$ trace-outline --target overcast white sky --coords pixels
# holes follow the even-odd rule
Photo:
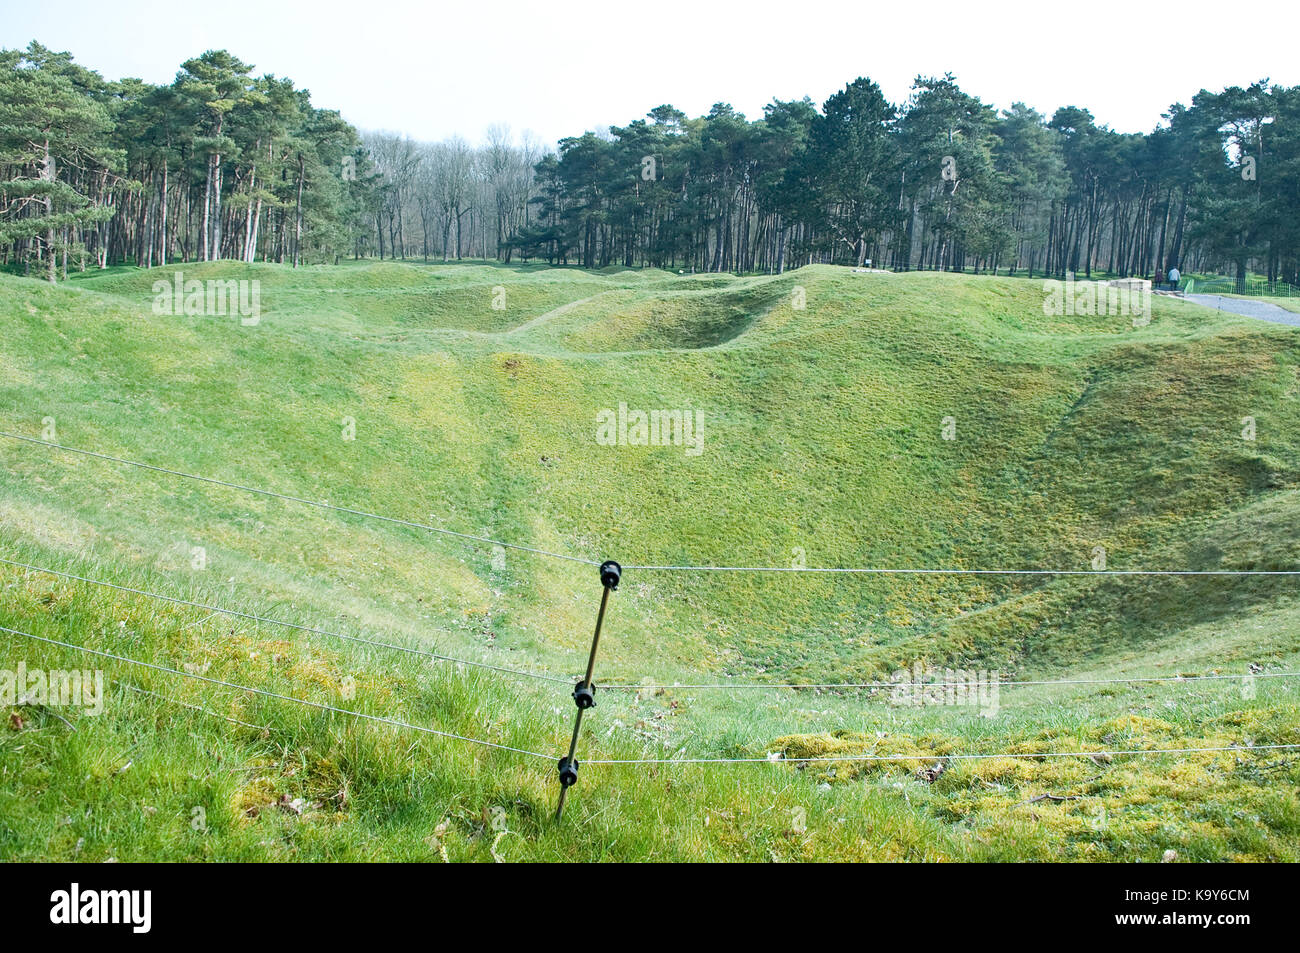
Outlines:
[[[1048,114],[1059,105],[1080,105],[1120,132],[1148,131],[1172,101],[1188,102],[1199,89],[1248,84],[1266,76],[1283,85],[1300,84],[1294,3],[1253,0],[1249,4],[1097,2],[1070,4],[994,0],[984,4],[926,0],[881,4],[832,0],[732,3],[707,0],[474,0],[414,2],[227,0],[200,3],[66,0],[45,5],[2,0],[0,47],[20,47],[35,38],[111,78],[134,76],[158,83],[171,81],[181,61],[210,48],[226,48],[261,72],[287,76],[311,91],[317,107],[335,108],[362,129],[386,129],[429,140],[459,134],[476,143],[493,121],[532,132],[546,143],[599,126],[626,123],[665,101],[696,117],[723,100],[754,119],[771,99],[811,96],[817,104],[860,74],[877,81],[891,101],[902,103],[914,76],[953,72],[964,90],[1001,109],[1019,99]]]

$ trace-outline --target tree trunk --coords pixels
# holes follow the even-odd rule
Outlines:
[[[293,267],[297,268],[300,261],[300,250],[302,231],[302,200],[305,175],[305,157],[299,153],[299,171],[297,187],[295,236],[293,260]]]
[[[45,241],[48,258],[47,269],[47,277],[50,283],[57,283],[57,261],[55,249],[55,229],[51,221],[46,231]],[[49,183],[54,183],[56,172],[54,159],[50,151],[48,138],[44,144],[44,155],[40,179]],[[53,195],[48,193],[44,198],[45,215],[52,218],[53,214]]]

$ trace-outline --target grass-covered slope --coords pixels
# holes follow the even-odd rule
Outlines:
[[[1103,553],[1108,568],[1300,569],[1300,333],[1157,297],[1153,319],[1045,316],[1040,282],[963,276],[864,274],[817,266],[766,279],[516,267],[373,264],[297,270],[226,263],[181,266],[187,278],[258,279],[262,320],[154,315],[151,285],[173,271],[88,273],[61,287],[0,275],[0,428],[39,437],[51,417],[59,443],[579,557],[646,564],[1087,569]],[[549,825],[554,765],[103,660],[108,675],[172,700],[114,687],[106,714],[67,724],[27,707],[1,733],[0,856],[489,857],[716,857],[1157,857],[1170,846],[1192,857],[1296,857],[1300,816],[1291,754],[953,763],[933,784],[912,775],[925,761],[786,766],[586,767],[564,826]],[[597,673],[624,683],[874,681],[915,662],[985,668],[1015,679],[1264,672],[1300,668],[1295,577],[814,576],[628,571],[609,616]],[[334,631],[567,678],[581,671],[599,589],[593,568],[396,526],[0,439],[0,556]],[[886,693],[679,689],[603,694],[582,741],[587,758],[802,755],[825,748],[934,757],[964,751],[1055,751],[1298,743],[1294,679],[1010,688],[996,718],[968,708],[891,708]],[[165,604],[0,565],[0,625],[270,689],[557,756],[564,751],[572,710],[566,688]],[[597,413],[619,408],[699,411],[704,449],[599,445]],[[0,634],[2,659],[68,667],[75,653]],[[200,703],[255,729],[176,705]],[[207,832],[191,829],[191,808],[204,807]],[[1049,790],[1070,800],[1020,803]]]

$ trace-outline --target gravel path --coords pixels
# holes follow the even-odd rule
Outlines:
[[[1204,306],[1270,322],[1296,326],[1300,326],[1300,313],[1294,313],[1270,303],[1247,299],[1226,297],[1215,295],[1189,294],[1184,299]]]

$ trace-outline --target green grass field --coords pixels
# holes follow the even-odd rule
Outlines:
[[[582,673],[600,592],[595,568],[189,480],[0,437],[0,558],[290,622],[567,680],[538,680],[220,614],[0,564],[0,626],[213,678],[545,754],[546,758],[486,748],[81,653],[0,632],[0,668],[103,668],[110,681],[102,716],[31,706],[0,709],[0,859],[942,860],[1300,860],[1300,750],[1118,755],[1124,749],[1300,745],[1300,679],[1243,677],[1300,670],[1300,581],[1286,576],[1167,577],[741,574],[628,570],[607,614],[596,679],[644,688],[599,693],[580,740],[579,760],[787,757],[781,763],[585,765],[560,823],[551,818],[574,712],[567,682]],[[173,270],[86,272],[62,287],[0,274],[0,429],[87,450],[585,559],[649,565],[1087,569],[1104,555],[1106,569],[1300,570],[1300,333],[1157,296],[1153,318],[1045,316],[1041,281],[943,274],[864,274],[818,265],[773,278],[491,265],[354,264],[301,269],[225,263],[181,266],[187,278],[260,280],[262,318],[156,316],[151,285]],[[1009,680],[1077,680],[1068,684],[1002,687],[999,707],[891,705],[890,691],[679,686],[877,681],[914,664],[992,671]],[[620,407],[699,411],[703,449],[598,444],[597,413]],[[952,754],[1079,752],[1093,757],[953,759],[936,779],[917,774]],[[1229,675],[1201,682],[1082,683],[1081,679]],[[900,759],[799,762],[799,758],[857,755]]]

